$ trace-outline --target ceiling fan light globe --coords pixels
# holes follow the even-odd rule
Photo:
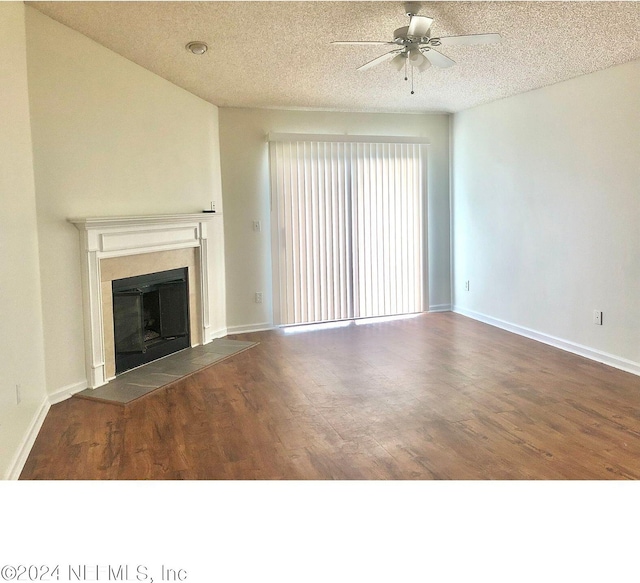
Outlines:
[[[407,56],[405,53],[401,53],[397,55],[392,59],[391,64],[399,71],[403,69],[406,63]]]
[[[408,59],[410,64],[415,67],[419,67],[423,65],[423,64],[426,59],[422,53],[417,49],[412,49],[409,53]]]

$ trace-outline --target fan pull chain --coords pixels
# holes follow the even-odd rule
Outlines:
[[[405,58],[404,66],[405,70],[404,75],[404,80],[406,81],[408,80],[407,69],[407,64],[408,58],[409,57]]]
[[[415,67],[412,67],[411,70],[411,93],[412,95],[415,93],[414,90],[414,71]]]

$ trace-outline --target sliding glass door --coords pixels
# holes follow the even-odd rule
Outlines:
[[[379,142],[339,142],[283,139],[270,142],[275,265],[276,322],[285,325],[402,314],[423,311],[423,281],[424,204],[426,179],[426,147],[422,144]]]

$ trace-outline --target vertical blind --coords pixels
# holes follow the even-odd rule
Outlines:
[[[272,193],[276,221],[274,242],[277,248],[277,269],[276,294],[279,298],[279,323],[285,325],[411,313],[423,311],[423,204],[426,175],[426,148],[423,144],[346,142],[283,140],[270,142]]]

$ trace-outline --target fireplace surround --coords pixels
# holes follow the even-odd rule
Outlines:
[[[222,234],[222,215],[215,213],[193,214],[68,219],[80,232],[85,340],[85,359],[88,388],[96,388],[105,384],[116,375],[116,362],[113,311],[113,281],[145,275],[166,270],[185,269],[187,274],[189,339],[188,346],[204,344],[227,333],[218,320],[212,327],[212,312],[224,312],[224,292],[219,282],[224,280],[224,260]]]

